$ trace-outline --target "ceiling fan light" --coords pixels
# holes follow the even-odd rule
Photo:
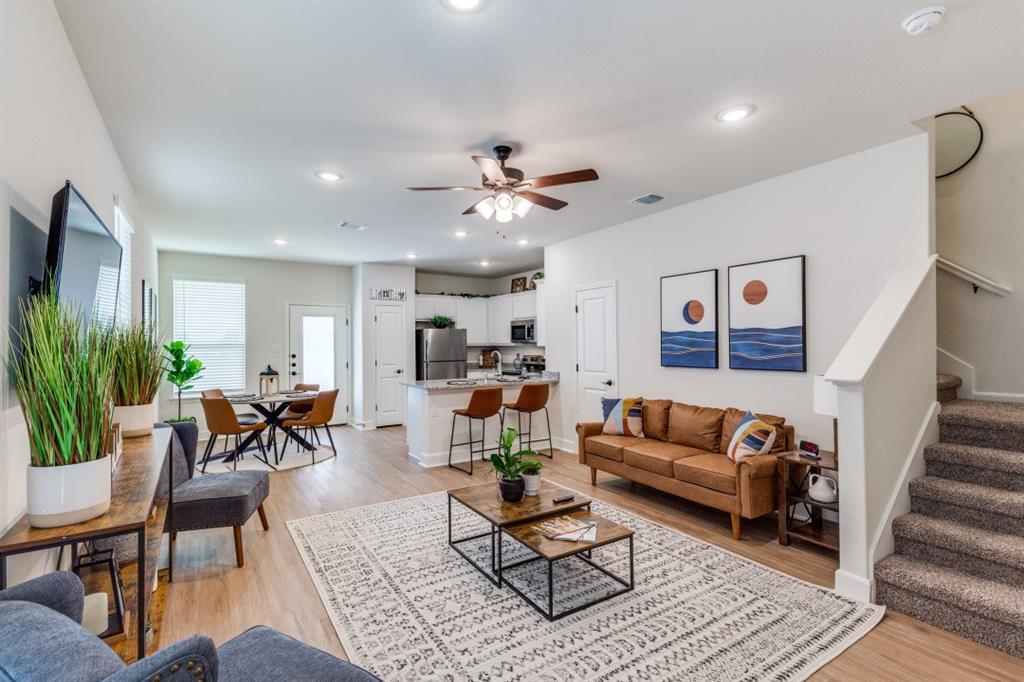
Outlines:
[[[476,204],[476,212],[485,218],[489,220],[496,210],[495,201],[493,196],[486,197]]]
[[[524,218],[529,212],[533,205],[530,201],[520,196],[515,196],[513,203],[513,213],[520,218]]]
[[[513,212],[510,210],[504,210],[500,209],[496,211],[496,219],[498,223],[507,223],[512,221],[513,217]]]
[[[495,194],[494,200],[496,207],[499,211],[511,211],[513,208],[513,199],[509,192],[505,191],[501,191]]]

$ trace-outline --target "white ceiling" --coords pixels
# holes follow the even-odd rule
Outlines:
[[[478,260],[489,257],[494,275],[536,266],[549,243],[907,136],[910,121],[1024,84],[1024,4],[1018,2],[948,3],[946,21],[933,33],[911,39],[898,26],[903,17],[929,2],[484,2],[478,12],[458,13],[439,0],[396,2],[149,2],[57,0],[62,20],[160,248],[321,262],[404,262],[407,251],[418,253],[417,267],[440,272],[482,274]],[[501,241],[482,217],[459,215],[474,199],[468,193],[407,193],[406,185],[474,184],[480,177],[469,157],[508,141],[519,150],[512,163],[530,176],[593,166],[600,181],[544,190],[571,204],[558,213],[536,208]],[[718,124],[714,112],[737,103],[755,103],[757,114],[739,124]],[[313,176],[317,168],[337,169],[345,179],[331,186]],[[667,200],[650,208],[625,202],[649,191]],[[366,233],[345,233],[334,226],[343,219],[372,225]],[[471,232],[465,241],[451,236],[456,227]],[[525,249],[514,244],[522,236],[532,241]]]

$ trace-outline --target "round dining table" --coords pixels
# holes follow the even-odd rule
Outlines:
[[[238,394],[225,396],[232,405],[245,405],[250,406],[257,412],[264,417],[268,426],[274,429],[279,429],[290,435],[291,440],[307,451],[315,451],[315,447],[301,436],[298,429],[284,426],[282,416],[291,403],[313,399],[317,396],[317,391],[303,391],[301,392],[285,392],[264,395],[254,394]],[[238,453],[244,453],[251,447],[259,432],[255,430],[246,436],[238,448]],[[230,463],[236,458],[233,450],[225,455],[225,463]],[[276,435],[273,441],[275,456],[275,463],[280,461],[277,455]],[[272,468],[276,468],[268,462],[265,463]]]

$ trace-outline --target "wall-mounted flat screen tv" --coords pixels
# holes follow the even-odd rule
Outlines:
[[[47,269],[60,299],[71,302],[79,307],[86,320],[94,320],[102,324],[110,324],[115,320],[122,249],[115,237],[69,180],[53,198],[47,252]]]

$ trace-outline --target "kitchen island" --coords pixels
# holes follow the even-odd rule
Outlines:
[[[503,403],[514,403],[522,386],[528,383],[546,383],[551,385],[550,409],[554,406],[559,376],[557,372],[544,372],[543,374],[515,380],[504,379],[434,380],[407,382],[406,436],[409,455],[424,467],[447,466],[452,432],[452,410],[467,407],[473,390],[497,386],[503,389]],[[500,430],[500,419],[496,416],[486,420],[486,446],[489,451],[495,449]],[[457,418],[455,424],[454,443],[469,441],[469,426],[467,418]],[[452,459],[454,463],[467,462],[469,457],[469,445],[455,448]],[[534,436],[547,437],[546,424],[542,416],[538,419],[534,418]],[[479,440],[481,428],[479,420],[474,420],[473,437]],[[512,411],[509,426],[517,426],[516,415]],[[556,417],[552,414],[552,424]],[[479,454],[475,465],[479,464]]]

